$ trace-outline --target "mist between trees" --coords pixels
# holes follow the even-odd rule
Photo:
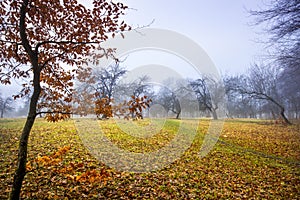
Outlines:
[[[133,99],[146,97],[151,102],[138,112],[129,114],[133,118],[139,117],[166,118],[164,117],[177,118],[211,117],[218,120],[218,110],[225,99],[226,116],[229,118],[254,118],[282,120],[286,123],[290,123],[290,120],[299,118],[300,114],[300,92],[296,84],[290,84],[290,80],[285,78],[285,73],[276,67],[254,64],[248,69],[247,74],[233,75],[225,75],[218,81],[212,77],[206,76],[202,76],[197,79],[181,79],[168,77],[161,86],[153,85],[151,78],[146,74],[131,81],[126,81],[127,69],[123,67],[121,62],[104,68],[90,71],[88,73],[79,75],[76,81],[74,94],[80,94],[81,98],[77,101],[83,101],[83,105],[88,105],[89,107],[81,108],[81,113],[77,112],[77,115],[96,114],[97,106],[97,100],[106,99],[104,103],[110,106],[110,112],[114,112],[114,116],[108,113],[98,113],[98,118],[121,117],[122,113],[120,109],[120,105]],[[25,98],[23,105],[18,107],[10,97],[5,97],[1,94],[0,105],[1,117],[5,116],[16,117],[26,116],[28,109],[28,99]],[[72,104],[74,108],[78,109],[80,102]],[[40,104],[46,103],[47,99],[40,98]],[[41,113],[40,118],[46,115]],[[42,109],[38,112],[46,111]]]

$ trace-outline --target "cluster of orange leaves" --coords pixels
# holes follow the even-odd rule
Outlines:
[[[67,153],[70,149],[70,146],[66,146],[61,148],[56,152],[52,153],[51,155],[47,156],[38,157],[32,161],[29,161],[26,166],[26,170],[29,171],[33,170],[32,163],[35,163],[41,166],[50,166],[55,165],[61,162],[62,160],[62,156]]]
[[[119,117],[124,117],[125,119],[129,119],[134,116],[136,118],[142,118],[142,111],[148,107],[150,107],[150,103],[153,101],[146,96],[140,97],[131,96],[131,100],[127,101],[124,101],[124,102],[117,105],[111,105],[114,103],[113,99],[109,100],[108,98],[103,98],[96,100],[95,104],[95,108],[94,110],[96,114],[98,117],[102,115],[106,116],[108,118],[115,116],[121,118]]]
[[[48,113],[45,115],[45,119],[49,122],[55,122],[69,118],[70,118],[70,114],[54,113]]]
[[[113,117],[113,108],[111,104],[110,105],[110,100],[107,98],[100,98],[95,101],[95,106],[94,110],[97,116],[103,115],[107,117],[108,118]]]
[[[136,117],[137,118],[142,118],[142,110],[148,108],[146,107],[150,107],[150,103],[153,101],[150,99],[149,100],[147,96],[139,97],[131,96],[132,99],[128,102],[130,114],[134,114]]]
[[[50,170],[53,170],[55,172],[62,174],[69,179],[73,181],[87,183],[92,183],[102,181],[104,182],[109,179],[110,175],[103,167],[100,171],[98,171],[94,169],[90,170],[86,170],[86,171],[80,174],[72,175],[75,171],[79,169],[83,170],[85,167],[84,163],[74,163],[70,162],[67,166],[54,168]],[[49,167],[57,165],[63,161],[62,156],[66,154],[70,149],[70,146],[66,146],[59,149],[55,152],[48,156],[45,156],[39,157],[30,162],[28,162],[26,166],[26,170],[29,172],[34,170],[34,167],[32,167],[33,163],[37,166],[40,166]]]
[[[103,167],[102,170],[99,172],[93,169],[94,170],[89,170],[79,175],[74,176],[70,175],[66,176],[71,179],[79,182],[88,183],[92,183],[100,181],[106,181],[110,175],[109,174]]]

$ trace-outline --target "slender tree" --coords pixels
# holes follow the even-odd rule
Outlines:
[[[27,152],[27,148],[29,136],[36,117],[39,113],[38,109],[48,108],[41,112],[46,113],[47,120],[56,121],[70,116],[71,107],[73,79],[77,73],[82,69],[85,62],[84,57],[88,55],[112,34],[131,29],[125,22],[120,20],[120,16],[123,15],[127,7],[120,3],[115,3],[111,1],[99,0],[94,0],[92,9],[87,8],[75,0],[47,0],[43,1],[35,0],[4,0],[0,2],[0,42],[1,46],[0,51],[0,80],[2,84],[9,84],[12,78],[25,78],[30,79],[30,83],[24,83],[22,91],[15,98],[21,97],[27,94],[31,95],[29,110],[27,117],[20,139],[17,164],[17,168],[14,175],[10,199],[19,199],[23,180],[26,173]],[[103,54],[112,55],[113,49],[103,49]],[[38,102],[41,96],[46,102]],[[71,66],[68,68],[63,66]]]

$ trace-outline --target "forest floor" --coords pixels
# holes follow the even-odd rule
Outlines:
[[[229,119],[225,121],[221,134],[212,150],[205,157],[199,157],[199,153],[211,121],[207,119],[195,120],[181,120],[169,119],[163,122],[154,123],[148,119],[137,121],[126,122],[110,120],[94,120],[94,124],[100,125],[102,133],[117,147],[136,154],[149,154],[165,147],[177,137],[182,121],[186,125],[197,126],[195,134],[187,148],[169,164],[163,165],[154,170],[151,162],[148,168],[141,163],[142,169],[150,172],[136,173],[140,168],[134,168],[122,171],[125,162],[112,162],[108,164],[103,160],[99,160],[93,151],[99,143],[92,133],[78,133],[77,119],[54,123],[49,123],[42,119],[37,119],[30,136],[27,170],[22,189],[22,199],[300,199],[300,124],[292,125],[276,124],[270,121],[243,119]],[[7,199],[11,188],[13,175],[16,165],[19,138],[25,119],[0,119],[0,199]],[[129,132],[128,126],[133,130],[147,130],[144,132]],[[183,133],[189,135],[188,130],[183,128]],[[157,163],[162,162],[163,157],[159,157]],[[86,130],[90,129],[90,125],[86,124]],[[127,164],[131,166],[133,162],[129,160]],[[174,149],[181,147],[175,145]],[[118,169],[119,163],[123,165]]]

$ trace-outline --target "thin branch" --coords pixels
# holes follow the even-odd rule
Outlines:
[[[133,30],[143,36],[145,35],[145,34],[139,31],[139,30],[150,27],[155,21],[155,19],[152,19],[152,20],[149,24],[141,26],[138,25],[137,27],[133,29]]]

